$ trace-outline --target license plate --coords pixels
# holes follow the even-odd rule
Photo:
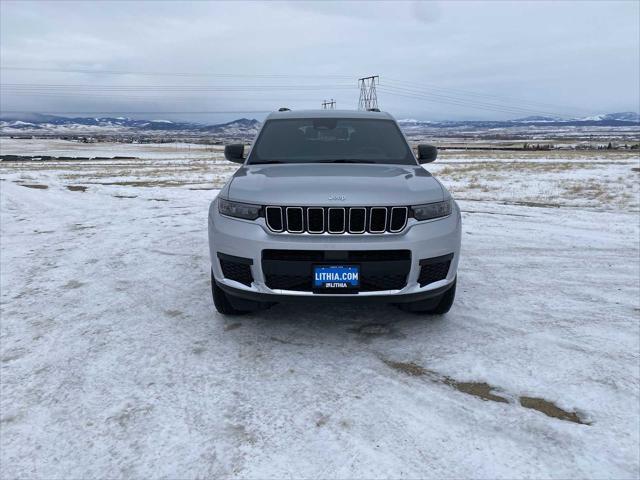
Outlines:
[[[358,288],[360,284],[360,279],[359,266],[349,266],[339,265],[331,266],[323,265],[321,266],[314,266],[313,272],[314,278],[314,288],[326,290],[333,289],[339,290],[342,289],[351,289]]]

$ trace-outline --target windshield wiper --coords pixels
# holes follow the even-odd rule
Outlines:
[[[270,161],[257,161],[249,163],[248,166],[255,165],[274,164],[279,164],[286,163],[281,161],[276,160],[272,160]]]

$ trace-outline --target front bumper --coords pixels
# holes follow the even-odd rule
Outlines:
[[[283,301],[295,299],[324,298],[330,297],[334,300],[368,297],[380,297],[390,302],[412,301],[437,295],[447,290],[456,277],[460,251],[461,231],[461,217],[459,208],[455,201],[452,214],[444,218],[423,222],[411,221],[403,232],[396,234],[306,234],[269,233],[262,217],[254,221],[225,217],[218,212],[217,199],[210,206],[208,224],[210,255],[213,275],[217,284],[224,290],[234,295],[256,300],[261,298],[265,301]],[[305,291],[270,289],[267,285],[262,269],[262,252],[269,249],[282,250],[340,250],[359,251],[382,250],[409,250],[411,254],[411,266],[408,274],[406,286],[402,289],[369,291],[352,294],[336,293],[316,293]],[[250,286],[224,277],[217,253],[253,260],[250,266],[253,280]],[[446,278],[421,287],[417,280],[420,274],[420,260],[449,255],[454,254]]]

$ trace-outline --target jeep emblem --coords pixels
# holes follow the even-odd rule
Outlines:
[[[345,201],[346,199],[345,195],[330,195],[329,198],[330,201]]]

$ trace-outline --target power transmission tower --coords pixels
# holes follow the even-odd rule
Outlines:
[[[359,110],[377,110],[378,106],[376,88],[376,84],[379,83],[379,75],[365,77],[359,79],[360,91],[360,95],[358,107]]]
[[[323,110],[324,109],[335,109],[336,103],[337,102],[333,99],[332,99],[329,101],[324,100],[322,103]]]

